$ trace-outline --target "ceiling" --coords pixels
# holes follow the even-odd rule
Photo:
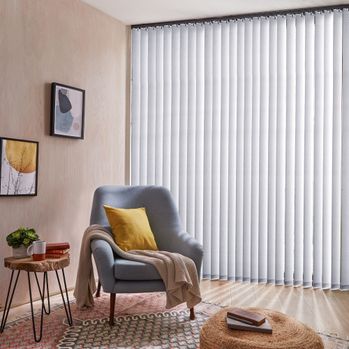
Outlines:
[[[214,17],[249,13],[311,7],[328,6],[339,4],[339,0],[81,0],[84,2],[102,11],[124,23],[129,25],[170,21],[199,18]],[[349,4],[349,0],[341,0],[341,4]]]

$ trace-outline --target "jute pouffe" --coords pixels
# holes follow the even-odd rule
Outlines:
[[[203,325],[200,335],[200,349],[323,349],[324,347],[321,338],[309,327],[284,314],[271,310],[256,308],[248,308],[248,309],[265,315],[269,321],[273,330],[272,334],[233,330],[228,328],[226,324],[226,314],[229,309],[225,308],[214,315]]]

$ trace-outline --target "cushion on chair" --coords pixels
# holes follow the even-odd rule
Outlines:
[[[114,265],[114,275],[116,279],[123,280],[141,281],[142,280],[162,280],[156,269],[152,265],[144,263],[129,260],[118,258],[116,258]]]
[[[124,251],[135,250],[158,250],[148,219],[145,208],[144,207],[127,209],[123,208],[115,208],[104,204],[104,208],[112,230],[116,244]]]

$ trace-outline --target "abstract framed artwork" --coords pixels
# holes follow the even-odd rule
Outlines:
[[[0,166],[0,196],[37,196],[38,176],[38,163],[39,143],[34,141],[9,138],[0,137],[0,153],[1,157]]]
[[[85,91],[81,89],[53,82],[51,86],[51,135],[81,139],[84,139],[84,117]]]

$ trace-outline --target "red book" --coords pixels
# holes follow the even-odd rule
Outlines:
[[[46,251],[55,250],[63,250],[71,248],[69,242],[58,242],[56,243],[47,243],[46,246]]]
[[[46,253],[45,256],[46,259],[57,259],[61,258],[66,255],[68,255],[68,253],[62,254],[56,254]]]
[[[53,249],[55,250],[50,250],[46,251],[50,254],[53,254],[62,255],[70,251],[70,249],[66,249],[62,250],[58,249]]]

